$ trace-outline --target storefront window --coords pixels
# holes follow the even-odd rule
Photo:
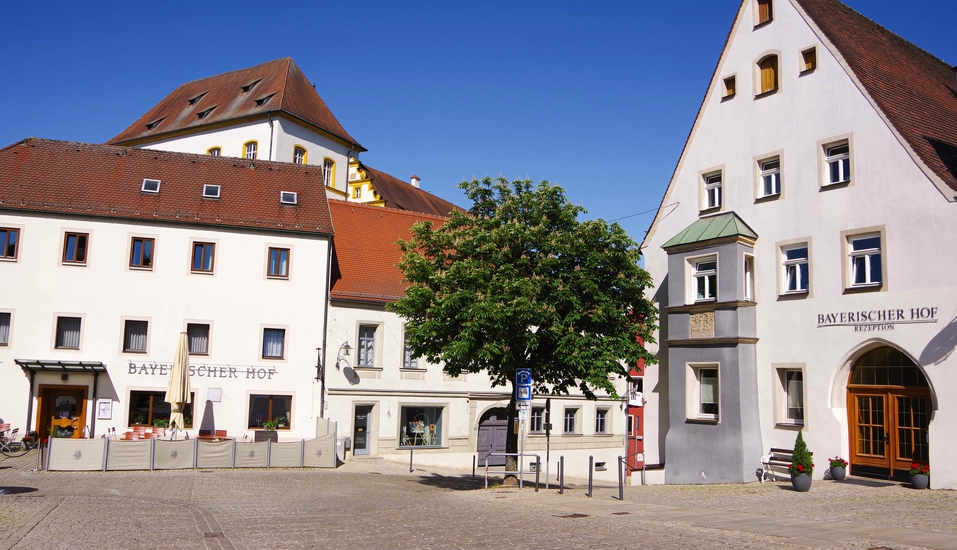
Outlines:
[[[273,421],[277,423],[276,429],[289,429],[290,421],[291,401],[292,397],[288,395],[251,395],[249,405],[249,414],[248,429],[265,428],[264,423],[268,421]]]
[[[401,407],[401,433],[400,446],[406,447],[411,446],[438,446],[442,445],[443,427],[442,417],[444,408],[440,407],[414,407]]]
[[[153,425],[155,420],[160,419],[169,420],[171,412],[171,404],[165,402],[165,391],[131,391],[128,425]],[[192,428],[193,408],[192,402],[186,404],[184,412],[185,428]],[[191,393],[191,401],[195,400],[195,393]]]

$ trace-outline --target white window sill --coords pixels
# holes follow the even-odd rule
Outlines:
[[[785,421],[780,421],[776,423],[776,428],[803,428],[805,424],[803,421],[783,420]]]

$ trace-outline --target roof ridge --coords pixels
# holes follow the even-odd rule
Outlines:
[[[285,60],[291,60],[291,57],[287,56],[285,57],[271,60],[249,67],[241,68],[233,70],[188,81],[182,83],[174,89],[174,91],[182,87],[194,84],[206,80],[216,78],[241,72],[253,70],[260,67]]]

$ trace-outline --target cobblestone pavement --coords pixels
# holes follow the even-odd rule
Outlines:
[[[205,470],[138,472],[33,472],[35,453],[16,459],[0,458],[0,550],[15,548],[625,548],[957,548],[957,494],[950,491],[916,491],[898,484],[859,479],[843,482],[815,481],[810,493],[795,493],[784,483],[734,485],[627,487],[624,501],[618,501],[616,487],[597,487],[590,499],[579,479],[565,491],[504,488],[481,490],[483,478],[455,470],[422,468],[410,473],[407,466],[379,460],[353,460],[336,470]]]

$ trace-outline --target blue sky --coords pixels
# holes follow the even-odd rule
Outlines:
[[[402,179],[418,173],[424,188],[465,207],[458,181],[487,174],[550,180],[562,185],[573,202],[584,204],[590,218],[618,219],[635,240],[641,240],[653,214],[634,215],[657,207],[688,134],[736,12],[739,0],[691,0],[684,2],[321,2],[290,4],[235,2],[206,7],[194,2],[74,2],[53,6],[28,2],[6,3],[0,27],[0,146],[31,136],[100,143],[119,133],[181,83],[291,55],[350,134],[368,149],[361,160]],[[894,0],[848,0],[852,7],[953,65],[957,63],[957,1],[925,0],[919,4]]]

